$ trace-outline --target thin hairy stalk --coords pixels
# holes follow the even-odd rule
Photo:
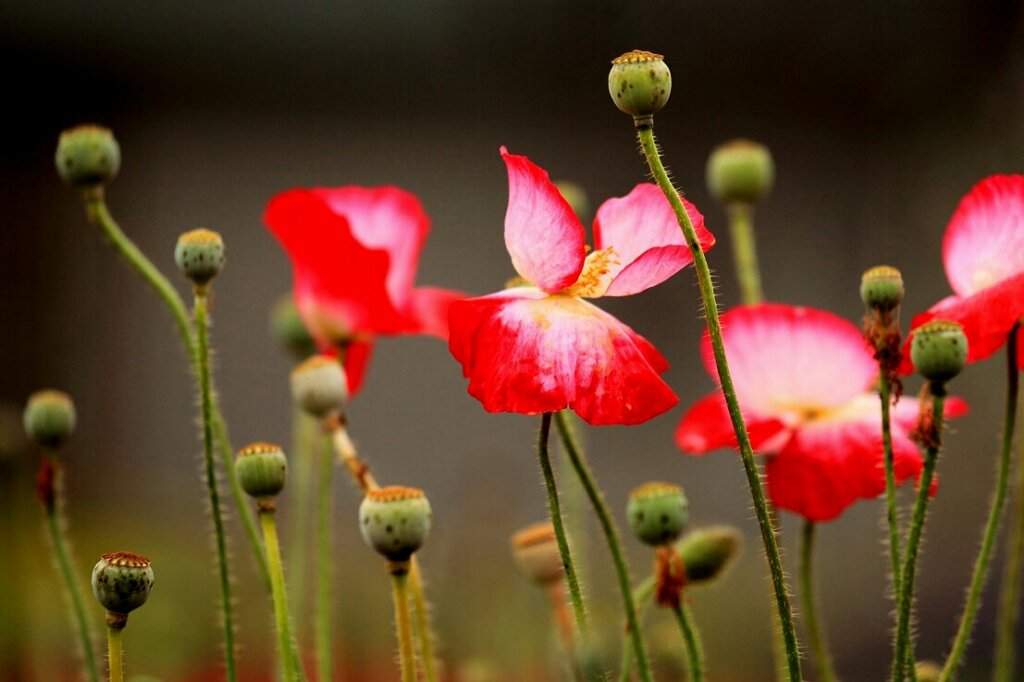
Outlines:
[[[400,572],[392,571],[392,587],[397,635],[399,646],[399,653],[402,682],[416,682],[417,676],[411,621],[410,621],[407,586],[408,576],[404,571]]]
[[[614,564],[626,618],[626,625],[636,658],[636,667],[642,682],[649,682],[652,678],[643,637],[632,596],[632,582],[629,574],[629,570],[612,516],[594,477],[587,464],[582,451],[568,427],[564,411],[555,414],[556,423],[563,445],[597,516]]]
[[[887,371],[881,369],[879,373],[879,394],[881,403],[882,435],[884,455],[886,504],[886,513],[889,532],[889,550],[891,561],[891,580],[895,599],[898,601],[900,592],[900,522],[896,494],[893,447],[891,429],[891,415],[892,393]]]
[[[413,617],[416,643],[426,682],[438,682],[439,676],[437,659],[434,647],[435,638],[430,621],[430,608],[425,596],[425,590],[419,565],[414,555],[410,560],[409,577],[409,584],[413,605],[412,611]]]
[[[123,671],[123,656],[122,637],[123,629],[108,626],[107,631],[109,682],[123,682],[124,678]]]
[[[651,575],[633,589],[633,601],[636,607],[638,620],[642,618],[645,610],[651,602],[656,586],[656,577]],[[633,646],[630,638],[623,638],[619,679],[619,682],[630,682],[633,665]]]
[[[758,521],[768,563],[787,655],[789,678],[792,682],[802,682],[801,665],[790,602],[777,541],[775,525],[770,517],[761,478],[732,381],[724,346],[717,304],[710,270],[695,231],[678,193],[668,176],[662,163],[651,126],[639,126],[638,137],[653,177],[671,204],[692,255],[707,322],[708,329],[722,390],[738,442],[742,460]]]
[[[1009,480],[1019,390],[1019,373],[1017,359],[1017,339],[1019,325],[1015,325],[1010,333],[1007,345],[1006,358],[1007,385],[1004,424],[998,467],[996,487],[993,495],[980,549],[974,567],[970,586],[953,647],[940,676],[940,682],[949,682],[958,668],[969,641],[984,585],[991,556],[996,543]]]
[[[693,682],[703,682],[705,674],[705,667],[703,647],[699,631],[694,621],[692,613],[687,605],[681,603],[672,609],[686,646],[688,681]]]
[[[332,610],[331,589],[333,559],[332,526],[333,493],[332,478],[334,463],[334,454],[332,441],[327,437],[320,459],[320,465],[318,474],[316,527],[317,535],[316,568],[316,632],[315,636],[318,679],[322,681],[333,681],[332,638]]]
[[[803,525],[800,570],[801,601],[805,618],[807,632],[815,664],[822,682],[837,682],[838,678],[836,674],[826,638],[817,615],[817,608],[814,590],[813,559],[817,523],[806,519]]]
[[[916,574],[916,565],[923,528],[926,516],[932,482],[940,447],[944,413],[945,391],[944,386],[933,384],[932,433],[927,437],[928,441],[923,468],[918,484],[918,492],[906,545],[906,550],[900,575],[900,587],[897,605],[897,628],[895,636],[894,653],[891,682],[903,682],[906,676],[914,677],[913,667],[908,668],[907,654],[910,643],[910,624]]]
[[[1001,583],[997,619],[993,682],[1012,682],[1015,666],[1015,635],[1020,613],[1019,603],[1022,574],[1024,567],[1024,453],[1019,453],[1017,459],[1017,471],[1014,493],[1016,497],[1010,533],[1011,544],[1005,560]]]
[[[231,592],[231,582],[222,510],[216,477],[213,448],[212,407],[209,356],[207,307],[207,295],[197,288],[194,304],[197,346],[196,352],[200,395],[205,480],[214,528],[220,590],[221,621],[223,633],[226,674],[229,681],[236,680],[233,607]]]
[[[743,304],[751,305],[761,303],[764,298],[758,260],[753,222],[753,208],[752,204],[736,202],[730,205],[727,210],[732,240],[734,260],[741,291],[741,300]]]
[[[289,487],[291,496],[287,554],[289,558],[290,568],[287,580],[293,614],[305,613],[308,600],[306,587],[307,559],[310,549],[309,525],[312,497],[311,493],[314,463],[318,456],[316,445],[322,442],[318,435],[317,421],[299,408],[294,406],[291,420],[292,442],[289,472]],[[333,450],[327,455],[333,459]]]
[[[278,646],[284,682],[298,682],[305,679],[300,662],[294,655],[292,644],[293,639],[290,630],[290,618],[288,610],[282,562],[272,501],[270,504],[261,507],[258,514],[263,533],[267,556],[271,574],[272,596],[275,618],[275,627],[278,639]]]
[[[545,592],[550,604],[553,618],[561,642],[567,669],[570,676],[578,682],[583,681],[582,672],[577,660],[574,624],[572,615],[567,607],[565,586],[561,581],[555,581],[546,587]]]

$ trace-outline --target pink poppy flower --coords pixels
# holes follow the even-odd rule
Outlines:
[[[585,229],[549,179],[547,173],[524,156],[510,155],[504,147],[500,150],[509,176],[509,202],[505,220],[505,242],[516,271],[526,283],[494,294],[456,302],[450,307],[450,349],[469,381],[468,391],[489,411],[537,414],[571,407],[584,419],[594,425],[641,423],[673,407],[679,400],[659,376],[669,365],[652,345],[626,325],[583,299],[636,294],[666,280],[693,260],[669,204],[657,186],[642,183],[625,197],[609,199],[598,210],[594,226],[594,250],[587,252]],[[703,226],[703,216],[688,202],[685,206],[698,232],[701,248],[708,249],[715,239]]]
[[[828,312],[779,304],[761,304],[735,308],[722,316],[724,340],[736,391],[754,448],[769,457],[766,468],[768,492],[775,505],[815,521],[833,520],[858,499],[876,498],[885,492],[880,400],[873,389],[879,369],[857,326]],[[677,425],[676,444],[686,453],[702,454],[737,443],[720,389],[695,404]],[[909,436],[917,424],[920,407],[919,400],[903,397],[891,411],[896,482],[918,477],[922,466],[921,455]],[[702,350],[707,371],[717,377],[710,341],[705,334]],[[966,412],[966,404],[952,397],[946,403],[946,414],[953,417]]]
[[[352,393],[359,389],[371,353],[373,339],[379,334],[427,334],[447,339],[447,310],[451,302],[463,296],[458,292],[414,285],[419,256],[431,224],[416,196],[396,187],[367,188],[350,186],[341,188],[295,189],[276,195],[269,203],[263,219],[293,261],[294,299],[307,328],[322,349],[345,346],[345,365]]]
[[[961,323],[968,338],[969,348],[968,362],[986,359],[1004,345],[1012,328],[1024,315],[1024,175],[996,175],[982,180],[961,201],[947,228],[943,243],[943,257],[946,274],[954,293],[912,320],[913,329],[933,318],[949,319]],[[909,358],[902,369],[910,372]],[[1017,355],[1024,368],[1024,353]],[[1024,335],[1018,341],[1024,345]]]

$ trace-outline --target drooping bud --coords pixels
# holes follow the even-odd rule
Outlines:
[[[121,161],[120,148],[111,131],[105,127],[94,125],[81,125],[64,131],[60,135],[55,157],[56,170],[67,185],[76,188],[87,188],[105,185],[115,178],[119,170]]]
[[[675,541],[682,533],[689,519],[687,500],[681,487],[673,484],[661,482],[651,482],[636,488],[630,495],[627,507],[627,517],[634,534],[644,543],[655,547],[665,545]]]
[[[510,544],[514,562],[523,576],[541,586],[545,586],[561,580],[564,575],[564,568],[554,529],[550,522],[541,522],[520,530],[511,537]]]
[[[432,515],[430,503],[421,489],[402,486],[391,486],[369,491],[362,502],[359,511],[360,530],[365,541],[378,552],[394,564],[404,564],[424,543],[431,527]]]
[[[667,102],[671,92],[671,72],[663,60],[662,55],[640,50],[633,50],[613,59],[608,79],[609,93],[616,106],[622,111],[633,116],[637,126],[649,126],[653,124],[653,115],[662,109]]]
[[[768,148],[759,143],[744,139],[738,139],[722,144],[713,150],[708,160],[706,171],[706,180],[709,192],[718,201],[724,204],[743,203],[754,203],[769,193],[774,183],[774,161]]]
[[[148,558],[129,552],[116,552],[103,555],[92,571],[91,583],[93,594],[97,600],[108,612],[107,624],[115,628],[123,628],[127,620],[127,615],[144,604],[148,600],[154,581],[154,573]]]
[[[204,286],[218,274],[224,265],[225,261],[225,251],[223,239],[219,233],[204,228],[200,228],[185,233],[180,236],[176,245],[174,255],[176,264],[184,276],[198,286]]]
[[[915,674],[917,682],[939,682],[942,674],[942,668],[937,664],[931,661],[922,661],[915,664]]]
[[[916,369],[922,376],[934,385],[941,385],[958,375],[965,365],[968,352],[968,341],[961,325],[957,322],[937,319],[928,322],[916,329],[911,344],[911,358]]]
[[[686,569],[686,579],[688,584],[709,582],[723,575],[739,555],[743,537],[738,529],[727,526],[713,526],[706,528],[696,529],[684,536],[677,546]]]
[[[860,287],[860,296],[865,306],[870,309],[885,313],[890,312],[900,305],[904,297],[905,291],[903,279],[900,271],[894,267],[882,265],[871,268],[863,274]]]
[[[23,414],[23,422],[26,433],[35,443],[47,447],[56,447],[63,443],[74,430],[76,419],[76,413],[73,401],[69,395],[57,390],[48,389],[39,391],[30,396]]]
[[[297,359],[302,360],[307,358],[316,352],[315,342],[298,312],[294,297],[290,294],[286,294],[279,299],[272,309],[270,319],[271,332],[274,337],[281,345],[285,349]]]
[[[239,483],[244,491],[263,505],[270,501],[279,494],[285,485],[287,477],[287,460],[284,452],[279,446],[263,442],[251,444],[239,451],[236,458],[235,470]]]
[[[321,355],[316,355],[309,358],[293,369],[290,378],[290,383],[293,399],[300,408],[313,416],[321,418],[331,413],[342,413],[348,398],[348,384],[344,370],[337,358]]]

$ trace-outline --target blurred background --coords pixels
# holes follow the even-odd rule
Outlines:
[[[60,130],[85,121],[112,126],[122,146],[123,172],[108,190],[109,206],[125,231],[178,283],[171,252],[179,233],[202,225],[222,232],[230,255],[214,290],[216,377],[236,447],[255,440],[290,442],[289,359],[268,333],[269,308],[290,286],[290,264],[260,220],[269,197],[292,187],[396,184],[418,194],[434,222],[417,281],[483,295],[514,275],[501,237],[508,187],[497,147],[503,145],[588,190],[593,208],[645,178],[631,123],[607,98],[608,60],[633,47],[662,52],[673,71],[674,92],[656,127],[668,164],[719,240],[711,256],[725,308],[738,302],[726,222],[704,187],[708,151],[724,140],[743,135],[768,144],[776,159],[778,182],[756,217],[767,298],[825,308],[857,322],[859,276],[878,262],[901,267],[908,285],[905,320],[950,292],[941,265],[941,235],[958,201],[978,179],[996,172],[1021,172],[1024,155],[1024,51],[1018,2],[986,0],[749,3],[735,0],[631,3],[588,2],[187,3],[153,2],[7,2],[0,5],[0,50],[7,86],[0,194],[6,214],[0,261],[6,280],[0,300],[0,395],[17,417],[28,394],[42,386],[68,390],[78,403],[79,427],[64,455],[70,529],[84,580],[99,553],[130,548],[153,559],[158,585],[126,633],[128,670],[170,680],[198,679],[219,666],[213,557],[200,480],[195,395],[169,314],[85,220],[80,200],[54,174],[53,153]],[[515,574],[506,547],[511,532],[547,514],[534,451],[539,418],[487,414],[468,394],[458,366],[438,340],[408,337],[379,342],[364,391],[351,406],[351,432],[381,480],[426,488],[435,510],[435,531],[422,555],[447,668],[464,680],[545,680],[558,674],[545,598]],[[681,397],[680,407],[641,426],[583,429],[590,460],[613,508],[622,511],[629,489],[652,478],[685,485],[696,524],[733,523],[745,531],[747,552],[726,581],[691,595],[705,637],[712,681],[771,678],[768,585],[742,468],[731,451],[691,459],[674,449],[671,430],[685,409],[714,386],[697,357],[703,319],[692,271],[634,298],[600,303],[657,345],[673,365],[665,378]],[[1001,361],[972,367],[955,385],[974,410],[956,423],[940,466],[943,488],[932,509],[919,580],[919,655],[941,659],[954,632],[991,490],[1003,395]],[[0,463],[4,502],[0,509],[0,680],[73,680],[72,641],[31,490],[38,453],[14,440]],[[821,607],[841,674],[848,680],[881,679],[888,667],[890,622],[880,502],[862,502],[820,531]],[[339,474],[336,493],[336,651],[346,671],[394,679],[391,609],[385,572],[355,531],[358,495]],[[264,680],[272,659],[271,615],[237,525],[232,525],[244,679]],[[585,559],[585,590],[610,662],[618,656],[619,602],[603,545],[583,510],[577,542]],[[981,611],[963,680],[984,679],[990,662],[994,598]],[[649,620],[657,661],[670,672],[681,648],[670,620],[654,613]],[[791,574],[796,571],[798,520],[783,514],[783,539]],[[635,578],[650,572],[649,554],[627,537]],[[312,618],[298,617],[299,632],[309,642]]]

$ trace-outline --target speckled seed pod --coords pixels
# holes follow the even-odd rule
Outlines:
[[[725,204],[740,202],[745,203],[754,203],[769,193],[774,183],[774,161],[768,148],[756,142],[744,139],[738,139],[723,144],[714,149],[709,157],[706,170],[706,180],[709,192],[718,201]]]
[[[321,355],[316,355],[299,364],[291,373],[290,384],[294,402],[304,411],[314,416],[321,418],[333,412],[339,413],[343,411],[348,398],[348,384],[344,370],[337,358]]]
[[[964,367],[968,353],[968,341],[961,325],[956,322],[945,320],[931,320],[915,330],[911,346],[911,358],[916,369],[925,379],[934,384],[942,384],[957,376]]]
[[[513,535],[510,542],[513,559],[519,571],[528,579],[543,587],[561,580],[564,575],[564,569],[554,529],[550,522],[541,522],[522,529]]]
[[[860,295],[865,307],[881,312],[890,312],[900,305],[905,295],[905,288],[903,279],[900,271],[894,267],[882,265],[871,268],[863,274],[860,287]]]
[[[39,391],[31,395],[26,405],[23,415],[23,423],[26,434],[37,444],[47,447],[55,447],[64,442],[74,430],[76,421],[76,413],[74,404],[69,394],[56,390],[49,389]]]
[[[98,602],[111,614],[126,615],[144,604],[148,599],[154,583],[154,573],[149,560],[145,557],[129,552],[116,552],[103,555],[92,571],[91,584],[93,593]]]
[[[55,162],[58,173],[69,186],[77,188],[85,188],[105,185],[115,178],[120,168],[121,158],[119,145],[109,129],[95,125],[81,125],[61,132],[55,156]]]
[[[272,335],[284,349],[297,359],[302,360],[308,358],[316,352],[316,346],[313,338],[307,329],[298,311],[294,298],[291,294],[286,294],[279,299],[272,309],[270,319],[270,323]]]
[[[695,584],[711,581],[723,575],[741,552],[742,536],[738,529],[727,526],[714,526],[706,528],[696,529],[684,536],[677,546],[685,567],[687,584]]]
[[[662,109],[669,99],[672,83],[670,70],[663,60],[662,55],[640,50],[633,50],[622,55],[613,60],[608,79],[609,93],[616,106],[622,111],[635,117],[648,118]]]
[[[392,562],[406,562],[423,544],[430,530],[432,518],[431,506],[421,489],[402,486],[390,486],[368,492],[360,506],[359,513],[360,529],[365,541],[379,553]]]
[[[287,475],[287,460],[284,452],[279,446],[267,443],[253,443],[239,451],[236,458],[235,471],[240,485],[247,494],[258,500],[268,500],[278,495],[285,486]]]
[[[682,533],[688,521],[688,503],[681,487],[673,484],[661,482],[651,482],[638,487],[630,495],[627,507],[627,517],[634,534],[644,543],[655,547],[665,545],[675,541]]]
[[[197,285],[205,285],[217,275],[225,264],[225,250],[224,243],[220,234],[210,230],[202,228],[184,233],[180,236],[176,245],[174,255],[177,266],[185,277]]]

